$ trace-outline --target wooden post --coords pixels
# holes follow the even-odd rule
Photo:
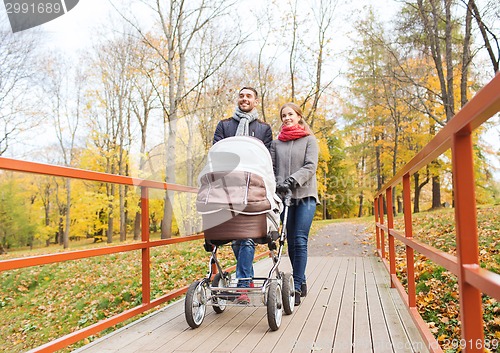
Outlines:
[[[395,253],[395,241],[394,237],[390,232],[394,227],[394,216],[393,209],[392,194],[393,188],[389,187],[386,191],[387,209],[388,213],[387,214],[387,220],[389,248],[389,268],[391,284],[391,288],[395,288],[395,284],[393,278],[396,274]]]
[[[405,234],[406,238],[413,238],[412,221],[411,196],[411,185],[410,181],[411,177],[409,173],[403,176],[403,204],[404,214]],[[407,272],[408,294],[408,304],[410,308],[416,307],[416,295],[415,276],[414,255],[414,251],[412,247],[406,245],[406,256]]]
[[[149,219],[149,188],[142,186],[141,189],[141,238],[148,246],[142,249],[141,253],[142,259],[142,304],[150,304],[150,249],[149,244],[150,240]]]
[[[464,266],[479,266],[479,256],[477,224],[477,216],[475,194],[474,165],[471,133],[468,128],[454,135],[452,144],[453,176],[454,182],[453,187],[455,200],[455,210],[457,257],[460,269],[458,281],[460,290],[460,310],[462,339],[466,346],[463,352],[484,352],[483,314],[481,296],[479,290],[465,281]]]

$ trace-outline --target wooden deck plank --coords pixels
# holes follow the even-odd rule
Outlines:
[[[272,352],[289,352],[301,345],[298,341],[301,333],[304,328],[311,311],[315,304],[317,297],[321,291],[326,275],[324,270],[328,267],[328,262],[317,258],[312,257],[308,260],[314,263],[314,267],[308,271],[308,292],[307,297],[301,298],[301,304],[294,307],[293,317],[290,319],[289,324],[283,331],[282,335],[277,341]],[[303,351],[307,347],[302,347]]]
[[[366,347],[360,341],[359,344],[363,347],[370,348],[372,352],[381,353],[393,352],[392,346],[387,344],[390,340],[389,333],[382,306],[379,296],[379,287],[383,286],[388,287],[388,283],[385,278],[377,277],[379,273],[377,269],[384,265],[376,258],[370,258],[371,267],[367,263],[366,270],[366,282],[368,306],[370,315],[370,322],[372,341],[372,347]]]
[[[355,270],[356,276],[354,310],[354,325],[353,329],[354,337],[353,353],[363,353],[367,352],[366,347],[372,347],[372,339],[370,333],[369,335],[370,329],[369,311],[366,287],[366,271],[364,258],[356,258],[356,268]],[[368,264],[371,269],[371,264]]]
[[[398,311],[391,293],[396,291],[390,289],[390,280],[385,271],[382,267],[376,267],[373,271],[377,271],[379,277],[385,276],[387,282],[378,286],[380,300],[383,307],[383,311],[386,319],[389,335],[391,339],[391,343],[395,352],[411,353],[416,352],[421,352],[425,347],[416,347],[410,338],[405,327],[405,325]]]
[[[304,320],[306,314],[307,314],[303,308],[306,300],[299,306],[294,308],[292,315],[284,315],[280,330],[272,332],[269,329],[252,351],[260,353],[273,352],[276,346],[277,351],[286,351],[282,344],[286,346],[293,345],[297,336],[297,325],[294,324],[300,320]],[[308,292],[310,293],[316,291],[318,287],[317,279],[321,272],[321,268],[325,265],[321,261],[315,258],[308,258],[307,274]],[[307,298],[309,298],[309,293]]]
[[[267,323],[266,312],[260,309],[255,309],[253,313],[232,333],[230,338],[221,342],[212,352],[248,352],[252,350],[257,341],[264,335],[267,330]]]
[[[158,333],[163,336],[172,332],[172,327],[182,320],[184,320],[184,307],[182,302],[176,302],[156,312],[137,321],[132,325],[127,326],[119,330],[114,332],[115,340],[104,340],[100,346],[100,349],[104,350],[111,349],[111,350],[122,349],[123,351],[134,352],[133,348],[138,341],[143,337],[148,335],[153,340]],[[136,349],[142,348],[139,345]]]
[[[311,309],[301,332],[292,351],[295,352],[301,352],[319,349],[323,349],[321,347],[317,347],[316,338],[317,340],[317,334],[323,322],[328,303],[333,285],[339,268],[340,258],[333,258],[328,261],[325,261],[325,265],[323,268],[323,275],[316,281],[322,286],[316,286],[317,290],[312,294],[315,294],[313,307]]]
[[[401,322],[405,329],[407,333],[413,349],[414,353],[427,353],[430,351],[424,342],[423,342],[421,337],[420,332],[414,324],[411,316],[403,301],[399,297],[399,293],[395,290],[391,290],[390,294],[396,308],[401,319]]]
[[[223,327],[231,320],[241,313],[245,309],[241,307],[232,307],[231,310],[225,311],[222,315],[211,314],[217,318],[210,322],[204,322],[198,329],[189,329],[176,336],[175,338],[169,341],[159,348],[157,352],[169,352],[188,351],[192,351],[202,344],[206,344],[215,336],[219,337],[218,331],[223,330]]]
[[[342,304],[342,298],[345,280],[347,273],[348,263],[347,258],[343,257],[337,262],[338,269],[336,273],[334,273],[334,277],[329,280],[334,283],[331,287],[325,282],[325,287],[329,292],[329,298],[326,305],[325,313],[323,317],[322,324],[318,332],[315,345],[317,349],[326,350],[330,352],[333,348],[336,333],[339,322],[340,309]],[[343,347],[348,351],[349,347]]]
[[[333,346],[333,352],[344,353],[348,347],[350,352],[353,344],[353,332],[352,332],[354,316],[354,298],[355,276],[355,258],[347,257],[345,259],[347,262],[347,269],[345,275],[345,279],[342,297],[342,301],[338,318],[339,322],[338,323]]]
[[[383,265],[377,257],[356,258],[352,257],[310,257],[307,271],[308,295],[291,315],[284,315],[279,331],[269,331],[266,307],[228,307],[223,314],[215,314],[211,307],[207,307],[207,314],[200,328],[190,329],[185,320],[183,299],[76,351],[80,353],[199,352],[255,352],[259,353],[304,352],[375,352],[379,353],[394,352],[428,352],[417,349],[423,342],[396,290],[389,288],[389,277]],[[266,276],[271,266],[271,259],[265,259],[255,264],[256,274]],[[280,270],[290,272],[288,257],[283,257]],[[412,350],[406,350],[404,345],[413,342]]]
[[[313,272],[315,277],[311,284],[309,285],[307,297],[301,298],[301,304],[295,307],[294,316],[283,334],[277,342],[274,351],[286,351],[284,352],[297,351],[302,352],[310,350],[312,347],[312,343],[309,345],[303,335],[303,331],[308,327],[309,324],[315,325],[312,322],[311,313],[316,305],[317,299],[321,292],[321,290],[328,274],[329,266],[329,261],[319,261],[315,259],[319,264]],[[311,278],[312,274],[308,277]]]
[[[239,330],[248,330],[254,327],[249,327],[245,324],[248,318],[257,310],[261,311],[260,309],[254,308],[244,308],[239,314],[234,316],[233,319],[229,321],[222,327],[212,336],[209,341],[204,342],[195,349],[190,350],[184,348],[189,348],[189,345],[182,346],[181,349],[190,352],[199,353],[214,352],[215,348],[219,346],[221,342],[233,341],[236,332]]]
[[[192,329],[186,324],[184,313],[174,321],[173,321],[171,325],[160,330],[155,331],[152,337],[144,337],[138,340],[135,345],[131,345],[126,348],[126,352],[136,353],[143,352],[171,352],[180,345],[184,343],[183,339],[190,338],[192,335]],[[208,313],[204,320],[200,334],[202,334],[209,329],[211,323],[217,319],[215,313]],[[184,311],[183,304],[182,306],[182,311]]]

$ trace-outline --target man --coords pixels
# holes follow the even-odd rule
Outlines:
[[[270,125],[258,119],[258,113],[256,107],[258,104],[258,95],[256,90],[251,87],[243,87],[239,92],[238,100],[237,101],[238,105],[234,114],[233,117],[220,121],[217,126],[214,135],[213,144],[227,137],[244,135],[259,138],[269,150],[272,140],[272,131]]]
[[[258,119],[258,112],[256,108],[258,104],[258,95],[256,90],[251,87],[244,87],[240,89],[237,102],[237,107],[232,117],[219,122],[214,133],[213,144],[225,138],[235,136],[251,136],[260,139],[269,150],[272,140],[272,130],[270,125]],[[255,242],[251,239],[243,239],[232,242],[233,251],[237,260],[236,273],[236,278],[253,278],[254,274],[253,267],[253,261],[255,250]],[[247,304],[250,302],[247,294],[243,293],[236,299],[236,303]],[[247,280],[238,281],[238,287],[249,287],[251,281]]]

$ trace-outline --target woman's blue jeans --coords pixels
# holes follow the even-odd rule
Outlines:
[[[253,239],[240,239],[232,242],[232,248],[237,261],[236,268],[236,278],[253,278],[254,274],[253,266],[253,262],[255,250],[255,243]],[[237,286],[240,287],[250,287],[250,280],[239,280]]]
[[[314,197],[308,197],[301,199],[292,199],[291,205],[288,209],[288,215],[286,228],[287,232],[288,252],[293,271],[293,274],[295,290],[300,292],[301,284],[306,282],[305,273],[307,263],[308,249],[308,237],[313,218],[316,210],[316,201]],[[282,213],[282,218],[285,216]]]

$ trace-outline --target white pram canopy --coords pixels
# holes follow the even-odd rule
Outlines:
[[[220,224],[224,223],[228,218],[238,214],[249,216],[267,214],[267,231],[277,231],[279,223],[279,217],[282,209],[281,200],[275,193],[276,186],[271,157],[269,152],[263,143],[257,138],[246,136],[236,136],[223,139],[214,144],[209,150],[206,164],[198,177],[200,189],[197,200],[197,208],[199,213],[203,215],[212,215],[219,218]]]

